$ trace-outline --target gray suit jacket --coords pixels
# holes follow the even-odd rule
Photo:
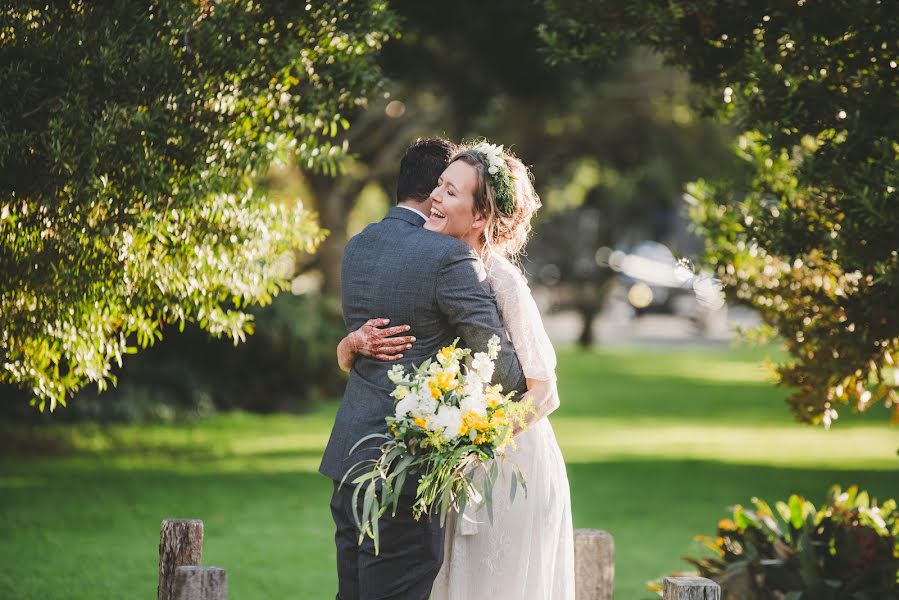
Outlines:
[[[357,329],[370,318],[388,317],[392,325],[409,324],[416,341],[399,364],[416,367],[459,336],[461,347],[484,352],[491,336],[498,335],[503,345],[496,363],[494,382],[502,384],[504,391],[517,390],[520,395],[526,391],[526,382],[521,367],[503,330],[494,300],[480,273],[482,269],[476,255],[467,244],[449,236],[425,230],[420,216],[402,207],[393,207],[381,222],[370,225],[347,243],[342,262],[342,297],[344,318],[348,332]],[[393,399],[389,395],[394,387],[387,377],[388,370],[395,364],[358,356],[351,372],[320,467],[320,472],[334,480],[341,480],[349,468],[361,460],[375,458],[378,440],[367,443],[350,456],[349,451],[361,438],[372,433],[387,433],[385,417],[394,413]]]

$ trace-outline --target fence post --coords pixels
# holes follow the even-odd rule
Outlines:
[[[719,585],[713,581],[705,578],[697,577],[667,577],[664,579],[663,596],[663,600],[720,600],[721,592]]]
[[[575,529],[575,584],[576,600],[612,600],[614,579],[614,543],[613,538],[608,532],[590,529]]]
[[[175,569],[174,588],[174,600],[227,600],[227,577],[225,569],[214,567],[190,566],[180,566]]]
[[[189,520],[167,519],[162,522],[161,529],[159,551],[160,558],[159,567],[158,600],[175,600],[174,590],[176,569],[181,566],[192,566],[201,564],[203,539],[203,522],[199,520]]]

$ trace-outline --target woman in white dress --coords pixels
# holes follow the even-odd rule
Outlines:
[[[483,506],[472,505],[461,515],[450,515],[447,524],[444,564],[434,584],[431,600],[468,600],[479,597],[512,598],[519,600],[574,600],[574,548],[569,486],[563,458],[547,416],[559,406],[555,377],[556,358],[527,282],[513,262],[524,248],[533,215],[541,205],[525,165],[498,146],[482,143],[463,149],[451,161],[431,195],[432,207],[425,228],[465,240],[479,253],[486,268],[486,278],[496,298],[500,316],[524,371],[534,409],[528,428],[515,436],[515,448],[506,454],[493,495],[493,519],[491,523]],[[353,342],[341,342],[343,347],[369,348],[379,346],[368,340],[360,342],[360,336],[379,336],[378,331],[370,326],[351,334]],[[513,502],[509,495],[513,464],[520,469],[526,481],[526,494],[519,492]],[[384,355],[384,350],[371,350],[372,354]]]

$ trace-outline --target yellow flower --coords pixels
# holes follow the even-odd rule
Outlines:
[[[503,401],[503,397],[501,393],[502,386],[498,385],[488,387],[485,391],[485,395],[488,408],[496,408]]]
[[[444,372],[437,375],[437,382],[440,388],[446,391],[450,391],[455,389],[459,386],[458,382],[453,374]]]
[[[453,360],[455,352],[454,348],[450,347],[444,347],[438,352],[437,357],[438,362],[443,365]]]
[[[457,389],[460,383],[455,378],[455,374],[441,371],[436,374],[427,380],[427,384],[431,392],[432,397],[438,400],[443,392],[450,391]]]
[[[737,528],[733,521],[725,518],[726,519],[721,519],[718,523],[718,528],[722,530],[729,531],[735,531]]]
[[[460,435],[465,435],[472,429],[479,432],[482,432],[490,430],[491,426],[486,419],[474,411],[469,410],[462,414],[462,425],[460,428]]]
[[[427,424],[427,420],[421,417],[418,417],[413,420],[414,424],[422,428],[426,428]]]
[[[480,434],[475,438],[474,442],[476,445],[480,445],[490,440],[489,439],[485,434]]]
[[[398,400],[401,400],[407,396],[409,391],[407,387],[399,386],[390,394]]]

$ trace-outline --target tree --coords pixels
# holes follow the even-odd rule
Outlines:
[[[483,135],[512,147],[533,169],[546,213],[602,209],[603,231],[591,231],[577,248],[577,257],[585,253],[594,269],[582,277],[574,271],[575,253],[552,252],[564,278],[559,287],[571,291],[588,290],[574,301],[583,316],[585,332],[602,303],[603,280],[609,274],[598,269],[593,257],[599,245],[614,245],[640,230],[646,204],[665,211],[679,199],[684,181],[723,169],[721,128],[693,117],[687,101],[688,83],[683,74],[660,67],[658,58],[646,52],[633,52],[615,64],[604,64],[601,71],[548,64],[540,50],[537,26],[545,17],[540,5],[505,0],[488,3],[464,0],[451,11],[436,11],[428,3],[400,0],[391,4],[403,23],[403,34],[387,43],[378,60],[389,80],[388,95],[352,117],[353,126],[345,136],[355,155],[341,180],[310,177],[323,223],[332,233],[318,254],[327,291],[339,292],[339,266],[347,229],[347,218],[363,189],[374,184],[391,196],[402,150],[417,136],[443,135],[456,140]],[[549,238],[540,233],[567,227],[567,217],[544,218],[534,242]],[[551,255],[542,250],[532,253],[538,261]],[[561,231],[559,237],[573,243],[573,237]],[[528,268],[540,269],[536,260]]]
[[[552,135],[544,133],[543,148],[527,148],[536,156],[536,169],[546,205],[529,247],[527,267],[554,288],[555,305],[576,310],[582,320],[578,343],[584,347],[594,344],[593,323],[607,302],[616,275],[603,261],[601,248],[627,248],[647,239],[666,243],[679,253],[696,250],[680,245],[683,219],[679,214],[683,185],[694,178],[733,171],[733,162],[725,151],[731,132],[699,116],[690,107],[690,98],[695,92],[684,74],[662,66],[659,57],[637,46],[621,56],[613,68],[605,70],[602,81],[570,88],[569,106],[563,111],[548,110],[538,121],[552,126]]]
[[[293,251],[314,249],[324,234],[299,202],[289,205],[274,203],[252,185],[274,160],[300,161],[305,168],[333,173],[346,150],[332,140],[348,123],[344,115],[361,105],[381,81],[374,57],[395,26],[394,17],[380,0],[350,0],[307,4],[282,1],[217,3],[162,0],[146,3],[18,3],[0,10],[0,301],[1,380],[30,387],[42,409],[47,401],[51,409],[90,381],[103,389],[111,378],[111,364],[159,338],[164,324],[194,322],[210,333],[240,340],[253,328],[247,305],[270,302],[292,275]]]
[[[891,4],[880,0],[777,3],[699,0],[667,3],[604,1],[586,3],[546,0],[548,19],[541,31],[553,61],[593,61],[613,56],[627,41],[647,42],[714,92],[709,103],[718,114],[745,131],[734,149],[747,168],[743,179],[698,181],[688,189],[693,220],[707,239],[707,256],[734,297],[755,307],[770,330],[781,334],[791,358],[777,369],[781,383],[794,389],[787,401],[799,421],[829,425],[844,404],[861,411],[881,402],[892,409],[893,423],[899,423],[899,255],[899,211],[894,210],[899,182],[899,121],[891,117],[899,106],[897,68],[899,15]]]
[[[385,98],[350,116],[353,126],[343,137],[354,153],[343,177],[336,179],[314,175],[307,177],[323,224],[331,233],[317,255],[324,277],[324,292],[339,294],[340,260],[346,240],[348,217],[362,190],[374,183],[392,198],[398,166],[404,150],[416,137],[440,135],[457,140],[467,135],[493,135],[498,132],[490,127],[497,111],[510,104],[517,108],[558,100],[567,72],[549,67],[538,52],[539,41],[535,29],[542,13],[537,5],[506,0],[488,3],[466,0],[455,3],[452,10],[435,10],[433,5],[412,0],[397,0],[390,5],[402,22],[402,34],[386,43],[378,61],[388,80]],[[520,144],[525,130],[540,124],[518,120],[515,143]]]

